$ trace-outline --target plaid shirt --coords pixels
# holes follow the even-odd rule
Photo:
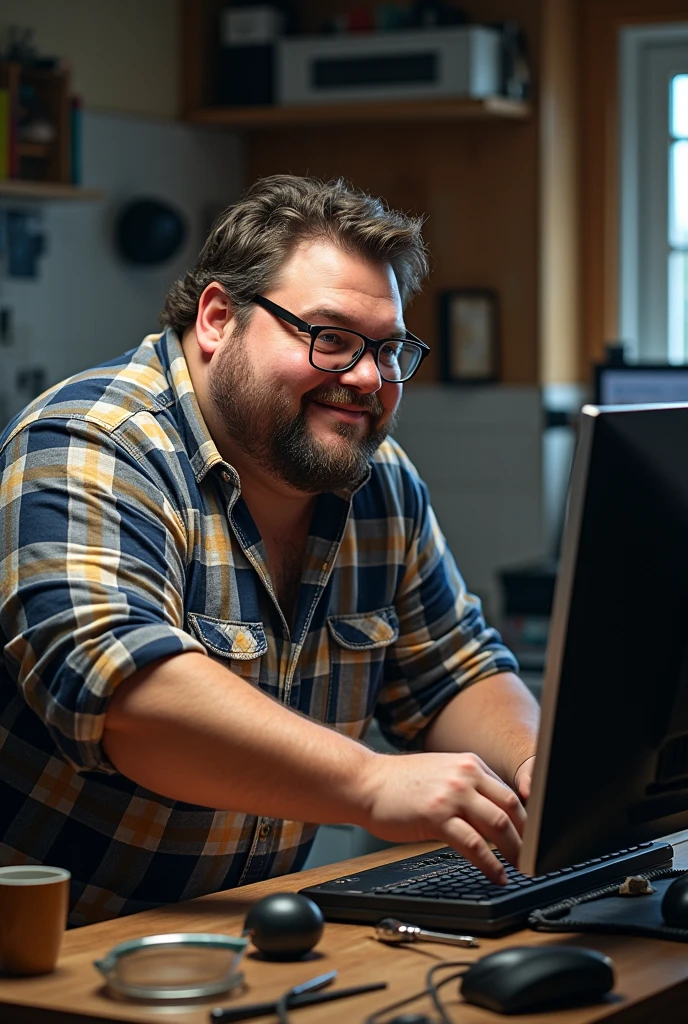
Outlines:
[[[375,453],[367,479],[352,493],[327,493],[318,497],[305,556],[293,628],[289,628],[275,600],[262,539],[241,497],[237,472],[223,461],[201,417],[179,340],[168,330],[111,363],[73,377],[43,394],[8,427],[0,440],[0,535],[3,539],[0,622],[4,658],[0,666],[0,864],[43,863],[63,866],[72,872],[71,925],[86,924],[299,870],[306,857],[317,826],[210,809],[163,798],[117,773],[100,746],[109,698],[120,682],[156,659],[190,650],[207,654],[279,701],[351,737],[361,738],[374,714],[386,736],[401,749],[419,747],[423,728],[467,681],[518,667],[496,633],[485,625],[477,598],[468,594],[434,518],[423,483],[399,447],[389,439]]]

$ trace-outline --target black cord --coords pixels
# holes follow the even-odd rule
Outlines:
[[[275,1007],[275,1012],[278,1018],[280,1024],[290,1024],[289,1016],[287,1011],[290,998],[293,994],[291,990],[287,990],[277,1001]]]
[[[452,1024],[447,1015],[438,993],[438,989],[453,980],[463,975],[464,971],[457,972],[447,977],[437,984],[433,981],[435,972],[448,968],[454,968],[458,967],[467,968],[471,966],[471,962],[458,962],[446,961],[435,965],[427,972],[425,985],[424,989],[404,999],[379,1009],[365,1019],[364,1024],[376,1024],[380,1016],[401,1008],[429,994],[441,1016],[441,1024]],[[282,1020],[279,1024],[285,1024]]]
[[[465,971],[456,972],[450,975],[437,984],[434,982],[434,973],[448,965],[444,964],[435,966],[429,970],[426,976],[426,990],[429,994],[440,1016],[441,1024],[453,1024],[446,1011],[439,994],[439,989],[448,983],[463,975]],[[462,964],[463,968],[468,964]]]

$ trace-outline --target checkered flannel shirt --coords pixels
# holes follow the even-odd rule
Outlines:
[[[72,873],[70,924],[87,924],[298,870],[307,856],[317,826],[210,809],[167,799],[118,774],[101,747],[108,699],[122,681],[156,659],[187,651],[204,652],[279,701],[351,737],[360,738],[375,714],[385,735],[401,749],[421,745],[420,732],[467,681],[518,667],[495,631],[486,627],[478,600],[466,591],[413,466],[392,439],[383,443],[373,458],[367,480],[352,493],[329,493],[319,496],[310,532],[293,626],[290,630],[275,600],[262,540],[242,498],[236,471],[223,461],[201,417],[179,339],[169,330],[111,363],[78,375],[43,394],[8,427],[0,440],[2,570],[0,584],[0,864],[41,863],[64,866]]]

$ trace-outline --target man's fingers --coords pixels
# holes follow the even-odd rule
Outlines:
[[[500,780],[485,775],[476,786],[476,791],[507,813],[519,836],[523,836],[526,820],[526,812],[521,802],[516,794]]]
[[[506,870],[496,857],[480,834],[465,819],[456,817],[448,820],[442,828],[441,838],[471,862],[477,868],[494,884],[503,885],[507,882]]]
[[[466,804],[462,810],[461,815],[474,830],[487,840],[495,845],[510,863],[516,864],[521,846],[520,836],[508,814],[505,810],[476,792]]]

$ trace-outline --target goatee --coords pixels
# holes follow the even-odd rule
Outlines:
[[[369,460],[396,423],[394,415],[383,425],[384,407],[376,394],[361,394],[337,384],[331,387],[322,385],[302,395],[300,412],[295,417],[291,409],[292,399],[286,391],[256,380],[246,354],[240,343],[229,346],[222,352],[215,372],[210,376],[209,393],[227,435],[258,467],[277,477],[298,491],[311,494],[354,488],[366,474]],[[313,436],[308,423],[307,408],[314,402],[355,405],[369,413],[371,423],[368,433],[361,437],[359,425],[334,421],[333,428],[342,442],[325,444]]]

